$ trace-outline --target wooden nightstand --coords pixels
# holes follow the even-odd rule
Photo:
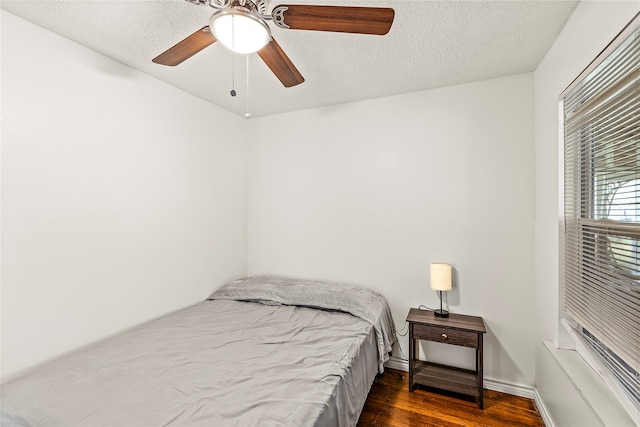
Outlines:
[[[413,391],[417,384],[472,396],[476,398],[480,409],[483,409],[483,334],[487,332],[482,317],[462,315],[451,313],[448,318],[435,317],[433,311],[411,308],[406,320],[409,324],[409,391]],[[472,348],[476,349],[476,370],[464,369],[418,360],[418,347],[415,340],[425,340]]]

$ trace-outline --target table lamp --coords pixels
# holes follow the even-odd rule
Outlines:
[[[450,313],[446,310],[443,310],[442,305],[442,292],[445,291],[451,290],[452,286],[452,270],[451,265],[444,263],[432,263],[430,271],[431,288],[439,291],[440,299],[440,310],[436,309],[433,314],[437,317],[448,317]]]

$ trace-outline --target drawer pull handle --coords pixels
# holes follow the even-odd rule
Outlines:
[[[448,335],[444,333],[443,332],[441,336],[443,340],[444,340],[448,339]]]

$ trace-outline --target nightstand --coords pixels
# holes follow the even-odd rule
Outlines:
[[[409,391],[414,391],[416,384],[476,397],[480,409],[483,409],[483,334],[487,332],[482,317],[462,315],[450,313],[449,317],[443,318],[434,316],[434,311],[411,308],[406,320],[409,324]],[[476,370],[463,369],[419,360],[416,340],[424,340],[472,348],[476,350]]]

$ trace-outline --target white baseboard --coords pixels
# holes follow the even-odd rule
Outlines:
[[[528,386],[509,383],[504,382],[499,380],[484,378],[484,384],[485,388],[495,391],[526,398],[534,399],[535,394],[535,390],[532,386]]]
[[[391,369],[394,369],[406,372],[408,372],[408,361],[393,357],[383,364],[387,367]]]
[[[484,387],[487,389],[513,395],[527,398],[534,399],[536,394],[534,387],[508,383],[497,380],[485,378],[484,381]],[[385,364],[386,367],[403,371],[408,372],[408,361],[400,359],[394,357],[388,360]]]
[[[548,411],[544,404],[543,400],[539,394],[537,389],[534,389],[534,401],[538,411],[546,427],[555,427],[555,424]]]

